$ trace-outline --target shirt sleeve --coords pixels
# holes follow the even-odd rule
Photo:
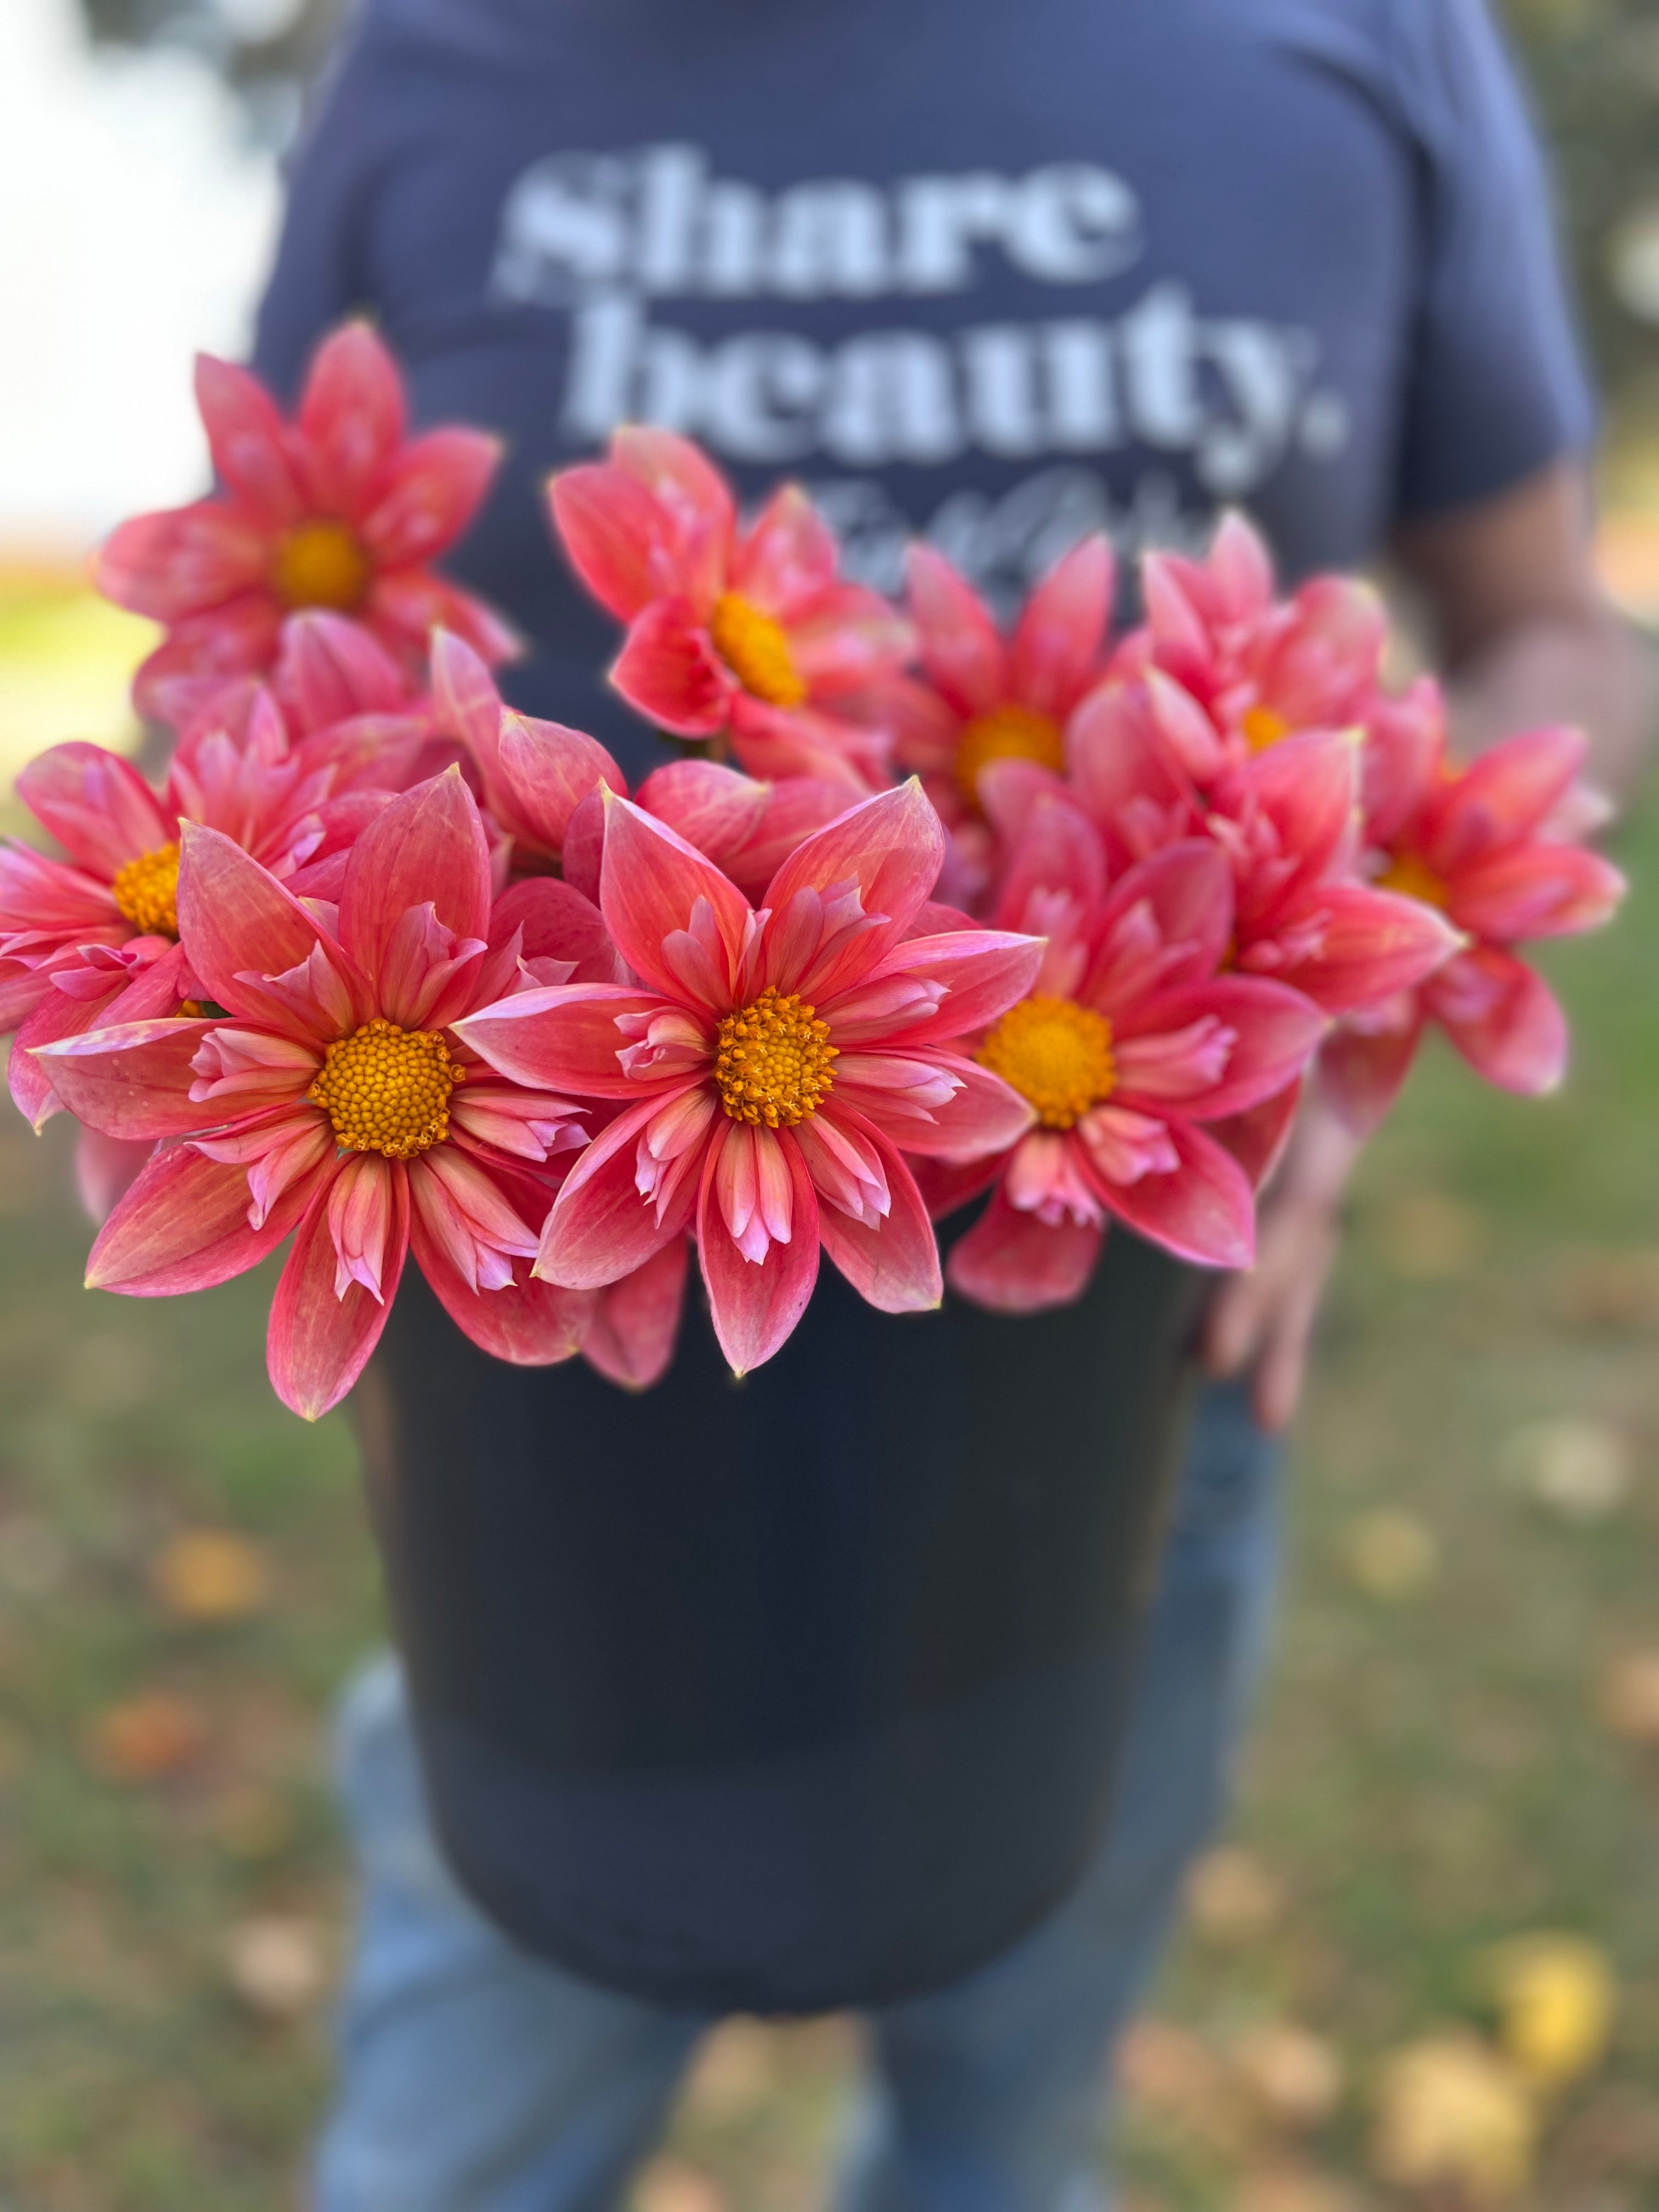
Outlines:
[[[373,308],[362,245],[372,156],[368,150],[374,119],[356,33],[349,30],[331,58],[310,101],[307,115],[287,167],[284,210],[275,262],[257,314],[252,363],[256,374],[286,401],[295,398],[311,354],[324,334],[356,311]]]
[[[1583,451],[1595,434],[1595,409],[1564,288],[1550,192],[1536,137],[1512,63],[1483,0],[1394,0],[1400,92],[1420,150],[1421,273],[1400,441],[1395,509],[1401,518],[1431,514],[1492,495],[1565,454]]]

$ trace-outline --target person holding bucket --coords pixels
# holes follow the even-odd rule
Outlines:
[[[630,1398],[581,1365],[513,1370],[477,1354],[417,1283],[405,1285],[357,1409],[400,1646],[348,1697],[339,1753],[365,1894],[344,2009],[341,2084],[317,2163],[317,2212],[592,2212],[622,2202],[703,2033],[724,2014],[858,2008],[870,2021],[871,2074],[836,2186],[844,2212],[1081,2212],[1108,2201],[1096,2155],[1109,2053],[1162,1950],[1185,1869],[1215,1824],[1272,1607],[1279,1464],[1351,1158],[1334,1127],[1310,1119],[1264,1205],[1257,1267],[1219,1288],[1121,1230],[1077,1304],[1013,1322],[957,1303],[914,1323],[876,1314],[829,1275],[787,1349],[737,1388],[696,1316],[662,1384]],[[407,368],[417,414],[498,428],[508,458],[456,569],[509,611],[532,645],[505,684],[520,708],[594,731],[634,776],[661,752],[597,680],[614,641],[550,544],[543,483],[633,418],[695,435],[751,497],[787,473],[809,485],[865,580],[895,589],[908,538],[937,544],[994,603],[1009,604],[1078,538],[1201,543],[1222,506],[1246,506],[1290,579],[1394,550],[1432,607],[1466,746],[1547,718],[1589,725],[1603,781],[1626,775],[1638,739],[1634,664],[1591,574],[1584,463],[1594,415],[1562,295],[1537,154],[1508,63],[1480,0],[1249,0],[1231,7],[926,0],[368,0],[351,21],[299,148],[254,365],[290,393],[321,333],[354,310],[373,315]]]

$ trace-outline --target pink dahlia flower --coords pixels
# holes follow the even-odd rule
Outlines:
[[[1295,1085],[1327,1025],[1318,1008],[1281,982],[1219,972],[1235,923],[1231,871],[1220,848],[1201,838],[1181,842],[1136,865],[1108,889],[1104,851],[1094,827],[1065,799],[1046,795],[1033,806],[1011,861],[995,919],[1004,926],[1044,932],[1047,941],[1032,991],[975,1038],[975,1056],[1030,1103],[1035,1126],[993,1160],[926,1177],[938,1213],[994,1184],[990,1206],[951,1252],[946,1279],[959,1293],[992,1310],[1029,1311],[1071,1302],[1087,1286],[1110,1216],[1188,1261],[1232,1268],[1249,1266],[1254,1254],[1254,1198],[1249,1176],[1205,1124],[1219,1124],[1257,1108]]]
[[[1437,691],[1416,693],[1408,710],[1378,721],[1367,744],[1367,836],[1381,885],[1421,902],[1459,933],[1463,948],[1423,982],[1361,1012],[1328,1042],[1320,1063],[1332,1097],[1358,1129],[1380,1123],[1407,1073],[1426,1024],[1437,1023],[1475,1071],[1498,1087],[1525,1095],[1546,1092],[1558,1085],[1566,1068],[1566,1018],[1548,985],[1515,951],[1522,942],[1589,931],[1608,921],[1625,893],[1625,879],[1613,864],[1571,839],[1579,824],[1597,821],[1603,811],[1580,781],[1587,742],[1579,730],[1549,726],[1505,739],[1462,767],[1448,758]]]
[[[45,1066],[31,1055],[36,1044],[110,1022],[171,1013],[196,991],[179,939],[176,903],[181,823],[204,823],[230,837],[278,876],[315,890],[323,867],[385,803],[384,791],[336,794],[337,771],[291,748],[280,716],[267,696],[252,704],[240,738],[204,721],[175,755],[164,790],[157,794],[122,757],[89,743],[52,747],[19,774],[16,792],[68,856],[55,860],[13,840],[0,847],[0,1028],[18,1030],[9,1075],[15,1102],[38,1127],[56,1108]]]
[[[868,800],[805,840],[776,872],[758,912],[706,857],[632,803],[609,799],[600,897],[605,921],[637,984],[533,990],[467,1019],[465,1042],[514,1080],[623,1107],[571,1170],[544,1226],[535,1268],[544,1279],[585,1290],[617,1281],[694,1227],[718,1340],[739,1373],[773,1356],[800,1319],[816,1281],[820,1245],[861,1296],[886,1312],[927,1310],[941,1297],[937,1243],[903,1151],[956,1159],[1006,1147],[1030,1121],[1030,1108],[998,1077],[950,1049],[952,1040],[992,1019],[1030,987],[1042,949],[1028,939],[980,930],[906,939],[940,869],[945,833],[915,781]]]
[[[1069,736],[1076,794],[1103,833],[1113,861],[1145,857],[1176,837],[1208,835],[1225,851],[1235,877],[1230,963],[1242,974],[1267,975],[1291,985],[1329,1014],[1344,1014],[1419,984],[1449,959],[1462,941],[1444,915],[1358,875],[1362,744],[1358,733],[1310,730],[1233,761],[1202,795],[1187,772],[1179,726],[1200,710],[1172,681],[1152,672],[1144,684],[1115,681],[1094,692],[1075,716]]]
[[[1312,578],[1286,600],[1276,599],[1273,561],[1261,537],[1241,514],[1224,515],[1203,562],[1158,551],[1146,556],[1142,573],[1146,625],[1124,640],[1114,661],[1117,673],[1137,674],[1154,666],[1171,677],[1203,707],[1223,741],[1215,756],[1216,767],[1245,751],[1259,751],[1301,730],[1340,729],[1364,723],[1379,684],[1387,619],[1375,591],[1357,578],[1326,575]]]
[[[968,891],[977,894],[989,877],[992,850],[981,779],[989,764],[1010,759],[1032,763],[1059,775],[1066,764],[1065,724],[1080,701],[1104,672],[1103,653],[1112,604],[1115,568],[1109,543],[1097,535],[1084,541],[1061,557],[1030,592],[1010,635],[1004,636],[982,600],[945,556],[926,544],[912,545],[908,558],[908,610],[915,628],[924,680],[898,676],[880,685],[867,703],[869,711],[893,728],[897,763],[921,775],[935,807],[953,834]]]
[[[86,1124],[109,1137],[158,1145],[93,1245],[89,1284],[143,1297],[205,1288],[246,1271],[295,1234],[273,1304],[267,1345],[271,1381],[285,1404],[312,1419],[348,1391],[379,1338],[409,1249],[458,1326],[489,1352],[516,1364],[546,1364],[574,1354],[591,1316],[592,1300],[528,1277],[552,1186],[549,1161],[583,1140],[574,1104],[485,1070],[454,1025],[524,981],[573,973],[573,963],[520,964],[538,923],[538,885],[518,885],[492,912],[488,851],[476,804],[455,769],[387,805],[354,845],[337,913],[301,902],[259,863],[218,831],[186,824],[176,899],[183,953],[213,1010],[191,1018],[131,1021],[39,1048],[59,1097]]]
[[[629,627],[611,680],[635,710],[675,737],[729,737],[738,760],[759,776],[820,776],[866,793],[886,781],[887,738],[842,714],[841,702],[899,668],[912,649],[909,628],[878,593],[839,580],[836,538],[798,486],[775,491],[750,528],[740,527],[730,486],[694,444],[665,431],[626,427],[614,434],[607,461],[575,466],[552,477],[549,491],[554,526],[580,578],[601,605]]]
[[[488,491],[500,453],[498,441],[476,430],[450,426],[409,439],[403,386],[391,353],[367,325],[355,322],[331,334],[319,349],[291,422],[249,372],[206,356],[198,360],[195,390],[221,490],[187,507],[142,515],[118,526],[101,550],[98,587],[114,602],[167,625],[167,637],[139,670],[134,696],[142,712],[177,720],[220,682],[274,667],[285,617],[297,611],[323,608],[358,620],[402,663],[419,666],[431,625],[441,622],[493,662],[517,649],[514,633],[480,601],[442,580],[428,565],[464,532]]]

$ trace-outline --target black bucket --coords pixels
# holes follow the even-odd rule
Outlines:
[[[890,1318],[864,1305],[825,1262],[808,1315],[779,1356],[739,1383],[723,1367],[692,1280],[679,1357],[657,1389],[629,1396],[578,1363],[532,1370],[497,1364],[459,1335],[410,1265],[360,1402],[376,1512],[434,1819],[457,1878],[516,1942],[589,1978],[678,2006],[780,2014],[888,2002],[953,1979],[1012,1942],[1063,1896],[1100,1838],[1165,1492],[1184,1428],[1183,1356],[1200,1279],[1132,1236],[1114,1229],[1092,1286],[1075,1306],[1034,1317],[990,1316],[950,1298],[938,1315]]]

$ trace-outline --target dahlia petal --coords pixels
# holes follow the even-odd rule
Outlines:
[[[1000,1078],[972,1061],[946,1054],[932,1054],[932,1064],[956,1085],[949,1098],[928,1107],[927,1126],[918,1128],[912,1115],[887,1125],[887,1101],[866,1097],[860,1085],[848,1085],[850,1101],[908,1152],[963,1161],[1006,1150],[1030,1127],[1034,1118],[1029,1103]]]
[[[490,1355],[518,1366],[545,1366],[567,1361],[584,1346],[595,1315],[597,1301],[595,1293],[568,1291],[535,1279],[484,1291],[473,1288],[454,1264],[443,1243],[430,1232],[418,1207],[410,1222],[410,1246],[415,1261],[451,1318],[469,1339]]]
[[[1299,992],[1266,979],[1223,975],[1161,994],[1126,1015],[1114,1041],[1125,1099],[1135,1093],[1177,1105],[1182,1115],[1204,1120],[1241,1113],[1281,1090],[1306,1067],[1328,1026],[1323,1012]],[[1166,1088],[1142,1090],[1136,1079],[1150,1073],[1136,1049],[1156,1033],[1165,1038],[1185,1030],[1195,1047],[1189,1067],[1194,1087],[1171,1089],[1181,1073],[1165,1064],[1161,1072]],[[1230,1036],[1223,1071],[1207,1081],[1208,1060],[1197,1033],[1206,1022],[1219,1023]]]
[[[1221,618],[1231,623],[1245,623],[1266,612],[1272,605],[1275,582],[1273,562],[1264,540],[1242,513],[1230,508],[1223,514],[1212,540],[1206,563],[1216,589]]]
[[[1567,1025],[1559,1005],[1541,977],[1514,955],[1496,946],[1481,945],[1459,954],[1421,988],[1424,1010],[1440,1022],[1456,1049],[1481,1076],[1498,1087],[1524,1095],[1544,1094],[1558,1087],[1565,1072],[1568,1053]]]
[[[1146,1174],[1128,1184],[1100,1180],[1100,1194],[1108,1208],[1138,1233],[1180,1257],[1202,1265],[1236,1269],[1251,1266],[1255,1249],[1254,1199],[1249,1180],[1236,1160],[1202,1130],[1183,1123],[1170,1123],[1166,1133],[1178,1161],[1172,1171]]]
[[[283,611],[269,591],[260,587],[175,621],[164,641],[143,661],[133,679],[133,705],[142,715],[178,726],[226,684],[268,669],[276,658]]]
[[[1069,1220],[1099,1229],[1104,1212],[1086,1167],[1083,1139],[1072,1133],[1043,1128],[1030,1130],[1009,1155],[1002,1180],[1002,1194],[1010,1206],[1053,1226]]]
[[[683,1311],[690,1241],[681,1235],[633,1273],[592,1295],[592,1318],[581,1346],[583,1358],[609,1381],[635,1391],[650,1388],[660,1379],[672,1360]]]
[[[1457,951],[1462,939],[1445,917],[1420,901],[1356,884],[1309,886],[1274,916],[1274,932],[1283,933],[1279,944],[1268,939],[1273,973],[1332,1014],[1346,1013],[1423,981]],[[1261,943],[1251,939],[1239,951],[1241,969],[1268,965]],[[1310,952],[1297,950],[1299,942],[1310,939],[1317,947]]]
[[[295,464],[290,434],[273,398],[252,374],[235,365],[202,353],[195,362],[194,391],[216,476],[270,525],[279,528],[301,519],[307,499]]]
[[[623,798],[627,796],[626,778],[605,748],[580,731],[504,711],[501,720],[496,746],[499,773],[517,819],[543,848],[556,854],[562,849],[571,814],[589,793],[605,786]]]
[[[754,836],[765,813],[771,793],[769,786],[717,763],[681,759],[653,771],[640,786],[635,802],[724,869],[729,854]]]
[[[982,600],[945,556],[925,544],[912,544],[906,558],[907,606],[918,634],[921,661],[932,682],[962,715],[970,718],[986,714],[1007,700],[1010,691],[1009,655],[1002,638]]]
[[[94,1225],[101,1225],[153,1155],[155,1147],[147,1144],[106,1138],[99,1133],[82,1127],[77,1139],[75,1165],[76,1190],[85,1211]]]
[[[355,320],[331,332],[317,348],[309,368],[297,412],[295,444],[310,499],[324,511],[360,524],[373,501],[377,500],[405,432],[406,415],[400,375],[390,351],[365,322]]]
[[[513,884],[494,903],[490,926],[491,945],[502,945],[517,935],[523,960],[550,959],[570,963],[573,971],[568,980],[575,982],[623,982],[626,974],[613,948],[597,906],[568,883],[553,877],[529,877]]]
[[[1028,936],[972,927],[908,939],[890,954],[878,980],[899,976],[945,989],[936,1012],[923,1020],[914,1041],[924,1048],[982,1028],[1026,995],[1034,987],[1042,957],[1042,941]],[[890,1033],[890,1042],[913,1041],[908,1029]]]
[[[376,570],[362,617],[394,654],[406,657],[414,670],[423,665],[431,633],[440,627],[459,637],[491,667],[518,656],[523,642],[512,625],[483,599],[457,586],[429,568],[418,566]]]
[[[1024,812],[1023,828],[1008,856],[994,916],[1003,928],[1020,928],[1031,896],[1035,890],[1066,892],[1082,908],[1094,908],[1102,897],[1106,880],[1106,856],[1099,832],[1084,811],[1066,797],[1042,794]]]
[[[934,884],[945,854],[944,831],[918,781],[915,780],[862,803],[805,839],[773,878],[764,902],[776,917],[784,915],[795,892],[810,888],[823,894],[850,883],[854,884],[866,916],[883,918],[879,927],[862,933],[842,951],[832,951],[797,978],[769,969],[769,978],[785,989],[799,988],[807,997],[828,999],[866,977],[901,939]]]
[[[831,1202],[818,1209],[818,1234],[830,1260],[860,1297],[883,1312],[897,1313],[932,1310],[942,1302],[943,1285],[937,1242],[927,1210],[908,1166],[878,1129],[842,1108],[833,1116],[843,1129],[852,1128],[880,1161],[890,1195],[889,1209],[877,1224],[857,1218]]]
[[[707,737],[724,730],[730,720],[734,681],[716,654],[706,628],[688,599],[653,599],[634,619],[608,677],[615,690],[641,714],[674,735]]]
[[[735,529],[735,507],[732,493],[721,474],[693,442],[673,433],[640,425],[625,425],[613,434],[609,453],[616,469],[644,484],[667,520],[673,543],[678,580],[673,588],[687,592],[701,614],[710,611],[727,574]]]
[[[727,1122],[711,1143],[704,1165],[697,1209],[697,1238],[700,1261],[717,1341],[732,1370],[740,1376],[775,1355],[801,1319],[816,1283],[819,1261],[819,1211],[810,1176],[793,1137],[786,1133],[777,1142],[789,1187],[792,1231],[787,1242],[768,1241],[758,1261],[746,1257],[728,1233],[716,1192],[722,1152],[741,1137],[744,1125]]]
[[[335,1298],[343,1298],[355,1282],[380,1303],[384,1303],[382,1278],[394,1213],[394,1164],[377,1155],[358,1153],[342,1163],[330,1187],[325,1210],[327,1225],[336,1256]]]
[[[220,605],[242,593],[264,587],[270,556],[270,529],[243,507],[211,499],[133,517],[117,526],[100,549],[95,574],[100,594],[137,614],[167,623]]]
[[[1176,838],[1191,837],[1201,826],[1201,812],[1190,778],[1154,720],[1146,685],[1114,681],[1089,693],[1076,709],[1066,730],[1067,750],[1075,795],[1108,838],[1115,859],[1139,858]]]
[[[684,592],[678,545],[670,518],[644,484],[609,464],[583,464],[558,473],[549,481],[550,513],[555,533],[581,582],[602,607],[624,623],[631,623],[652,601]]]
[[[1292,1132],[1304,1090],[1300,1078],[1269,1098],[1241,1113],[1207,1123],[1206,1131],[1237,1160],[1257,1193],[1278,1168]]]
[[[1320,1093],[1353,1135],[1368,1139],[1382,1125],[1401,1089],[1419,1049],[1424,1022],[1416,994],[1410,995],[1407,1018],[1385,1028],[1343,1025],[1334,1031],[1322,1046],[1318,1062]]]
[[[1032,1313],[1073,1304],[1089,1285],[1101,1250],[1103,1231],[1099,1226],[1068,1218],[1052,1225],[1013,1207],[999,1188],[975,1224],[952,1246],[945,1263],[945,1279],[953,1291],[989,1311]]]
[[[1281,629],[1269,640],[1257,677],[1266,703],[1294,729],[1336,728],[1354,721],[1378,684],[1388,626],[1381,599],[1371,586],[1355,577],[1322,576],[1311,579],[1296,592]]]
[[[676,833],[624,799],[605,799],[605,842],[599,895],[603,915],[619,952],[636,975],[672,998],[684,997],[683,988],[662,952],[663,939],[672,933],[690,927],[699,900],[707,901],[730,979],[736,979],[738,962],[746,941],[751,913],[748,902],[710,862]]]
[[[1362,793],[1368,843],[1382,848],[1394,844],[1433,789],[1444,749],[1445,714],[1441,689],[1431,676],[1420,676],[1401,695],[1381,695],[1370,704],[1365,719],[1365,740],[1362,752]]]
[[[364,624],[325,610],[310,610],[289,615],[282,626],[280,653],[275,680],[279,695],[293,714],[301,735],[322,731],[362,714],[391,713],[410,702],[413,689],[404,670]]]
[[[888,787],[890,741],[885,731],[845,715],[806,706],[781,710],[739,690],[728,701],[731,745],[738,763],[751,775],[774,783],[802,777],[841,785],[848,794],[844,805]]]
[[[834,532],[799,485],[784,483],[770,495],[750,530],[734,544],[730,569],[730,587],[765,614],[787,626],[794,617],[805,614],[836,584],[838,556]]]
[[[1583,731],[1573,727],[1549,726],[1511,736],[1482,752],[1455,776],[1438,786],[1425,821],[1425,848],[1431,866],[1448,876],[1536,831],[1565,799],[1582,769],[1589,745]]]
[[[1215,654],[1209,629],[1196,605],[1191,586],[1203,582],[1202,574],[1178,557],[1152,550],[1142,560],[1140,582],[1151,642],[1160,666],[1170,670],[1184,684],[1190,678],[1207,685],[1215,675]]]
[[[1295,860],[1294,870],[1285,878],[1288,884],[1300,884],[1321,879],[1342,863],[1354,843],[1358,816],[1361,763],[1360,739],[1352,732],[1311,731],[1285,738],[1255,757],[1243,774],[1242,789],[1277,830],[1280,850]],[[1241,915],[1256,908],[1271,914],[1273,902],[1253,899],[1248,878],[1239,890]]]
[[[501,440],[475,429],[453,426],[433,430],[405,444],[392,461],[386,485],[359,526],[363,544],[378,559],[392,567],[432,560],[463,534],[487,496],[503,450]]]
[[[241,848],[218,831],[186,822],[180,829],[181,858],[177,898],[180,936],[191,969],[203,988],[203,995],[233,1011],[251,1010],[262,996],[245,978],[285,975],[301,967],[319,947],[331,968],[341,962],[313,915]]]
[[[1170,1174],[1179,1166],[1179,1157],[1164,1118],[1137,1110],[1119,1102],[1093,1109],[1076,1127],[1076,1141],[1092,1178],[1091,1187],[1130,1185],[1147,1176]]]
[[[534,1258],[538,1237],[520,1215],[495,1173],[480,1160],[451,1143],[434,1147],[410,1164],[410,1191],[415,1211],[471,1288],[484,1291],[504,1289],[514,1280],[514,1260]],[[531,1188],[526,1177],[515,1177],[515,1187],[523,1193]],[[538,1194],[535,1212],[541,1217],[544,1194]]]
[[[699,1195],[697,1176],[686,1176],[662,1218],[641,1197],[635,1177],[638,1139],[662,1108],[662,1097],[654,1095],[611,1122],[581,1155],[563,1183],[544,1225],[534,1273],[540,1279],[574,1289],[596,1289],[616,1282],[645,1263],[687,1227]]]
[[[1234,915],[1231,870],[1219,848],[1208,840],[1188,839],[1165,848],[1129,868],[1111,889],[1097,918],[1098,945],[1079,996],[1120,1020],[1146,995],[1213,974],[1231,935]]]
[[[408,1173],[401,1162],[386,1163],[391,1216],[380,1274],[381,1295],[378,1299],[355,1280],[340,1295],[336,1291],[337,1261],[326,1200],[319,1197],[307,1212],[278,1282],[270,1312],[267,1337],[267,1366],[272,1385],[283,1403],[306,1419],[315,1419],[339,1402],[359,1376],[380,1336],[399,1282],[410,1241]]]
[[[970,1162],[945,1161],[921,1155],[908,1155],[907,1158],[932,1219],[938,1223],[980,1196],[1001,1178],[1006,1156],[993,1155]]]
[[[317,1192],[326,1168],[293,1185],[257,1231],[249,1226],[248,1181],[243,1167],[210,1160],[188,1144],[160,1146],[112,1211],[92,1247],[87,1270],[88,1286],[138,1296],[176,1295],[218,1285],[258,1265],[285,1239]]]
[[[641,1083],[627,1074],[619,1059],[630,1033],[618,1028],[619,1018],[637,1017],[645,1021],[663,1008],[663,1000],[653,993],[608,984],[570,984],[522,992],[457,1020],[454,1032],[488,1064],[512,1081],[535,1089],[590,1097],[624,1099],[638,1097]]]
[[[177,821],[169,819],[151,789],[125,760],[98,745],[74,741],[53,746],[28,763],[15,779],[15,791],[79,867],[108,881],[125,864],[174,840]]]
[[[839,1122],[829,1114],[821,1112],[798,1123],[793,1133],[820,1198],[851,1218],[875,1226],[890,1211],[891,1201],[882,1158],[873,1146],[863,1141],[858,1122]]]
[[[191,1097],[193,1057],[201,1042],[215,1025],[210,1020],[160,1019],[137,1022],[64,1037],[38,1048],[58,1100],[79,1119],[106,1135],[129,1140],[154,1140],[199,1130],[214,1117]]]
[[[1109,540],[1100,532],[1081,541],[1056,562],[1030,592],[1012,634],[1010,687],[1013,698],[1062,725],[1098,670],[1112,605],[1115,565]]]
[[[1626,887],[1621,872],[1600,855],[1576,846],[1533,843],[1499,852],[1459,872],[1449,887],[1449,912],[1455,923],[1477,937],[1504,943],[1576,933],[1601,927],[1617,909]]]
[[[557,1152],[578,1148],[586,1140],[579,1119],[581,1109],[553,1094],[527,1091],[515,1085],[470,1080],[452,1097],[449,1111],[452,1127],[482,1146],[526,1160],[541,1163]]]
[[[915,635],[909,623],[878,592],[856,584],[838,584],[822,594],[814,606],[796,615],[787,627],[790,659],[814,700],[830,702],[880,683],[900,668],[914,654]]]
[[[439,921],[459,939],[487,940],[492,900],[489,851],[477,805],[456,768],[389,804],[362,834],[352,851],[341,899],[339,935],[347,951],[367,975],[378,978],[401,920],[409,908],[431,902]]]

